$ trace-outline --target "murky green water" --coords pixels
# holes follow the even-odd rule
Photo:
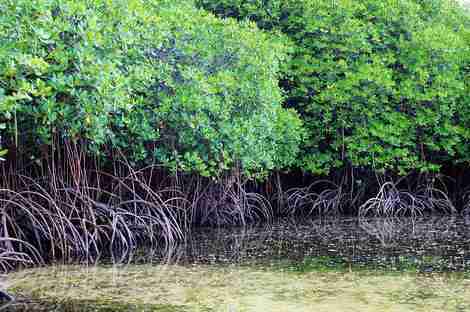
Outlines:
[[[18,296],[18,303],[9,307],[10,311],[234,311],[470,311],[470,220],[461,218],[407,219],[379,219],[361,220],[344,219],[276,223],[272,225],[240,229],[200,230],[185,243],[174,250],[167,264],[161,264],[159,258],[142,251],[136,255],[132,264],[118,266],[104,265],[90,267],[78,266],[55,266],[26,270],[8,275],[9,290]]]

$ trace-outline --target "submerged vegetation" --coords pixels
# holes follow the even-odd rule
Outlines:
[[[293,162],[300,142],[300,120],[295,112],[281,108],[282,95],[277,83],[279,65],[286,57],[284,44],[255,29],[251,24],[219,19],[186,3],[175,4],[170,1],[69,1],[5,1],[0,2],[1,15],[0,86],[2,146],[7,154],[3,164],[1,199],[4,259],[32,260],[30,255],[54,258],[95,258],[108,249],[124,256],[139,243],[156,244],[163,240],[166,246],[184,236],[189,223],[241,223],[271,217],[270,206],[262,197],[245,191],[243,184],[246,177],[255,177],[275,168],[281,168]],[[233,171],[226,182],[220,178]],[[216,183],[205,177],[219,177]]]
[[[431,213],[470,212],[469,180],[470,120],[470,16],[454,0],[358,1],[303,0],[241,1],[211,0],[184,1],[104,0],[0,0],[0,269],[7,272],[19,263],[32,264],[55,260],[94,261],[102,256],[110,256],[117,262],[124,261],[141,245],[164,251],[187,237],[194,225],[244,225],[260,221],[270,221],[277,216],[354,214],[362,216],[419,216]]]
[[[196,266],[189,268],[177,266],[137,266],[126,268],[99,268],[61,267],[28,271],[12,276],[11,289],[26,294],[34,289],[29,295],[36,299],[49,299],[48,304],[42,304],[45,311],[49,305],[60,311],[84,312],[90,311],[258,311],[263,308],[272,311],[311,311],[314,305],[316,311],[343,311],[346,305],[352,307],[352,311],[406,311],[410,308],[414,311],[464,311],[470,307],[469,280],[455,275],[441,276],[434,275],[422,276],[411,273],[398,275],[344,272],[305,272],[301,273],[239,268],[223,268],[211,266]],[[17,308],[12,311],[25,311],[28,305],[22,310],[19,303]],[[138,280],[139,287],[128,287],[136,285]]]
[[[10,311],[49,310],[74,312],[101,311],[257,311],[264,309],[271,311],[333,311],[344,311],[346,304],[352,311],[467,311],[470,307],[470,262],[468,244],[470,233],[466,230],[470,221],[459,218],[407,219],[376,219],[339,218],[334,219],[294,222],[287,220],[259,226],[227,228],[208,228],[195,230],[185,245],[174,251],[174,259],[162,265],[158,258],[141,259],[136,255],[132,264],[122,265],[79,266],[69,265],[24,270],[9,274],[8,288],[18,299]],[[145,258],[149,255],[144,252],[141,256]]]

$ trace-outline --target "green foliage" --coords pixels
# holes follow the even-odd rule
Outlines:
[[[444,162],[469,161],[470,123],[469,71],[470,51],[470,16],[453,0],[382,0],[267,0],[198,0],[198,4],[220,16],[250,19],[263,28],[276,30],[288,35],[295,44],[295,52],[285,71],[283,86],[289,92],[286,105],[296,108],[303,118],[308,135],[299,162],[300,167],[313,173],[326,173],[332,169],[349,165],[381,171],[391,171],[403,174],[413,170],[436,171]]]
[[[133,163],[158,163],[180,170],[197,172],[205,176],[214,176],[240,165],[245,175],[290,165],[296,156],[301,123],[296,113],[281,107],[283,96],[278,84],[279,65],[286,61],[286,47],[282,39],[272,37],[258,30],[254,24],[247,22],[240,24],[232,20],[221,20],[185,2],[129,0],[110,1],[102,0],[0,0],[0,118],[1,134],[10,145],[50,144],[56,138],[83,142],[91,152],[105,156],[110,151],[116,149],[123,151]]]

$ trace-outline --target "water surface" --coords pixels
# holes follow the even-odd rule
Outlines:
[[[241,228],[203,229],[196,232],[183,244],[174,249],[165,263],[161,264],[161,258],[144,251],[135,254],[133,263],[126,265],[70,266],[54,266],[20,271],[9,275],[9,289],[19,297],[19,302],[8,309],[12,311],[215,311],[470,311],[470,219],[441,217],[421,219],[358,219],[348,218],[302,221],[282,221],[269,225]]]

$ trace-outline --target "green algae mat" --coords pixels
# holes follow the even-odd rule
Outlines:
[[[124,267],[107,267],[59,266],[27,270],[10,274],[8,281],[10,291],[19,297],[19,302],[8,309],[12,311],[194,311],[312,311],[320,312],[349,311],[365,312],[370,311],[470,311],[470,277],[456,273],[431,273],[427,274],[406,272],[394,273],[360,271],[326,272],[310,271],[301,272],[286,270],[278,267],[274,268],[202,265],[186,266],[174,265],[131,265]],[[21,297],[29,299],[21,303]]]

